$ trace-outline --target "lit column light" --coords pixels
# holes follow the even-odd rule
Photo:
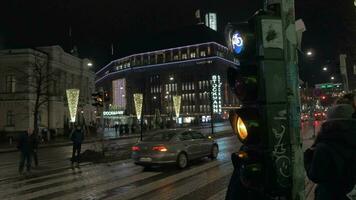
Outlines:
[[[142,111],[143,99],[143,94],[139,93],[135,93],[137,94],[133,94],[134,98],[135,109],[137,118],[139,121],[141,118]]]
[[[79,98],[79,94],[80,90],[78,89],[67,89],[66,92],[68,104],[70,115],[70,122],[74,123],[76,120],[77,109]]]
[[[181,101],[181,96],[177,95],[173,96],[173,101],[176,117],[177,118],[178,118],[180,113]]]

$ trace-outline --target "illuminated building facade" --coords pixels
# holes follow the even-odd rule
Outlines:
[[[215,41],[196,43],[151,51],[127,56],[113,61],[96,72],[96,87],[102,87],[106,90],[111,91],[113,95],[113,104],[116,104],[117,100],[116,94],[120,91],[125,94],[118,97],[125,97],[126,107],[122,107],[128,114],[135,115],[134,101],[133,96],[134,93],[143,93],[144,97],[143,114],[145,119],[151,119],[158,109],[162,117],[174,119],[176,115],[174,104],[173,97],[177,95],[181,96],[179,123],[207,122],[210,121],[211,113],[213,108],[215,119],[219,119],[226,118],[229,108],[238,106],[238,101],[230,92],[228,86],[226,73],[228,67],[237,67],[239,63],[228,51],[226,47]],[[125,82],[125,87],[120,88],[115,86],[118,81]],[[216,32],[208,28],[212,32]]]

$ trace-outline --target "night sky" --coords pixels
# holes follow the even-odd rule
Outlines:
[[[188,0],[182,1],[164,0],[153,0],[149,1],[137,0],[123,1],[119,0],[1,0],[0,7],[0,49],[7,48],[16,48],[31,47],[60,44],[67,52],[72,44],[78,47],[80,57],[93,59],[97,67],[101,67],[112,59],[110,55],[110,43],[114,44],[116,58],[126,55],[130,50],[130,41],[149,35],[153,35],[163,31],[172,30],[197,23],[194,13],[196,9],[208,9],[217,12],[220,23],[220,31],[227,21],[241,21],[252,15],[259,7],[260,1],[256,0]],[[300,68],[301,78],[311,83],[325,82],[329,75],[315,76],[320,73],[321,66],[328,63],[337,72],[338,54],[343,52],[350,53],[354,51],[356,25],[354,21],[356,21],[355,8],[352,0],[333,1],[329,0],[296,0],[296,12],[297,18],[302,18],[306,24],[307,30],[304,35],[302,49],[312,49],[315,54],[314,59],[305,59],[301,56]],[[72,38],[69,37],[69,26],[72,30]]]

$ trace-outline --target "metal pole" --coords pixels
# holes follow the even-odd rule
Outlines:
[[[297,38],[295,22],[295,15],[294,0],[280,0],[281,4],[280,7],[284,39],[284,53],[286,66],[287,94],[287,109],[289,125],[289,134],[291,149],[291,153],[290,157],[291,163],[292,184],[289,199],[294,200],[301,200],[305,199],[304,189],[305,175],[304,177],[303,157],[302,142],[300,134],[300,110],[299,87],[299,76],[297,64]]]
[[[210,93],[209,98],[210,96],[209,100],[210,98],[210,107],[211,121],[210,119],[211,127],[211,134],[214,135],[214,123],[213,121],[214,117],[213,108],[212,95],[212,91],[211,93],[212,89],[212,83],[210,83],[211,87],[210,85]]]

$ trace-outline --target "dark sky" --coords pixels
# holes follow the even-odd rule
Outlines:
[[[184,0],[180,1],[166,0],[133,0],[127,1],[117,0],[1,0],[0,7],[0,48],[32,47],[59,44],[67,51],[71,43],[78,46],[80,57],[87,57],[93,59],[98,67],[110,61],[110,44],[114,43],[117,56],[125,55],[126,49],[121,45],[138,37],[142,37],[163,31],[176,29],[180,27],[191,25],[196,23],[194,12],[197,8],[210,9],[217,12],[222,26],[229,21],[241,21],[252,15],[259,7],[260,0]],[[301,63],[301,75],[303,79],[323,82],[322,78],[317,79],[311,75],[317,73],[321,65],[329,60],[331,64],[337,58],[337,54],[343,51],[352,51],[345,44],[355,43],[355,25],[349,26],[356,20],[355,11],[352,0],[333,1],[329,0],[296,0],[296,7],[297,18],[303,18],[308,29],[304,36],[303,49],[312,48],[316,54],[313,60],[306,60]],[[72,27],[72,40],[68,38],[69,27]]]

